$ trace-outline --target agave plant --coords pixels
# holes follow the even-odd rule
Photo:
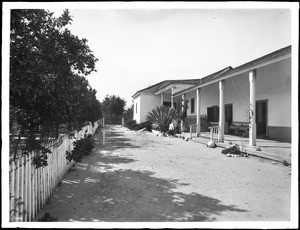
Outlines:
[[[157,107],[150,112],[148,114],[145,119],[153,124],[158,126],[160,131],[163,132],[167,132],[169,129],[170,124],[175,123],[179,120],[179,115],[177,111],[175,109],[163,106],[159,106],[161,107]]]

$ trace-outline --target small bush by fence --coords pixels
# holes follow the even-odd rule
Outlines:
[[[73,142],[91,134],[93,135],[98,127],[97,121],[94,125],[88,125],[83,127],[81,131],[75,133],[74,137],[70,138],[66,135],[61,137],[57,140],[53,141],[49,146],[52,153],[48,154],[47,155],[48,166],[37,168],[33,165],[34,153],[30,153],[19,158],[14,161],[10,161],[9,172],[10,210],[10,221],[33,221],[35,218],[38,211],[42,208],[53,193],[54,190],[73,164],[73,161],[69,162],[66,158],[66,151],[72,151],[73,147]]]

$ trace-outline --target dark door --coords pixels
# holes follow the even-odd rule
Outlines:
[[[267,135],[267,101],[257,101],[256,104],[256,123],[257,135]]]
[[[212,122],[213,120],[213,114],[212,107],[207,107],[207,118],[209,122]]]
[[[218,122],[219,120],[219,107],[217,106],[213,106],[211,107],[207,107],[207,113],[208,121],[211,122]]]
[[[229,127],[232,123],[233,115],[233,113],[232,104],[226,104],[225,107],[225,122],[229,123],[228,124]]]

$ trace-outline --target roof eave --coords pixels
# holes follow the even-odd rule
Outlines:
[[[148,93],[139,92],[135,93],[132,97],[134,99],[139,96],[142,95],[155,95],[152,93]]]

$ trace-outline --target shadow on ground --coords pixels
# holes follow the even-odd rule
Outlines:
[[[97,136],[98,141],[97,146],[98,150],[96,161],[92,162],[86,161],[75,165],[66,176],[42,213],[48,212],[52,215],[58,216],[58,221],[68,222],[71,221],[83,221],[92,222],[96,221],[115,222],[142,222],[187,221],[214,221],[217,214],[221,216],[223,212],[247,212],[247,210],[240,209],[232,205],[224,205],[217,199],[196,193],[184,194],[186,193],[176,192],[176,188],[183,186],[189,186],[176,180],[155,177],[155,173],[148,171],[138,171],[122,168],[122,165],[134,162],[134,160],[129,158],[114,156],[110,155],[109,152],[119,148],[137,148],[140,146],[132,146],[129,141],[120,134],[113,132],[108,135],[110,135],[108,143],[100,148],[102,136]]]
[[[120,148],[140,148],[140,146],[134,145],[132,144],[130,139],[124,137],[121,132],[118,132],[113,129],[98,129],[96,134],[94,138],[94,142],[96,146],[96,149],[102,149],[111,151]]]

